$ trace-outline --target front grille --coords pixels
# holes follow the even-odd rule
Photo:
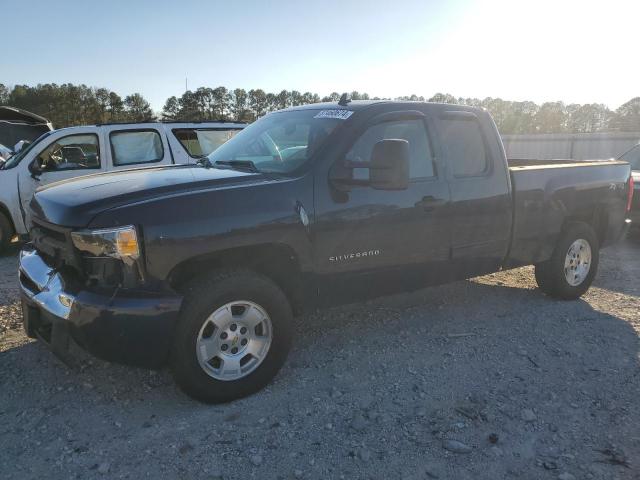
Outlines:
[[[55,225],[50,224],[39,219],[32,218],[33,226],[30,231],[30,236],[33,244],[38,251],[52,267],[59,269],[65,267],[70,267],[75,269],[81,271],[79,259],[71,241],[71,230]]]

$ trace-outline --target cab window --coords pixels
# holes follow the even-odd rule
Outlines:
[[[387,139],[402,139],[408,141],[410,154],[410,180],[434,177],[434,166],[432,153],[423,120],[411,119],[405,120],[392,121],[376,124],[368,128],[356,141],[346,155],[346,159],[350,161],[369,162],[375,145],[379,141]],[[368,169],[354,169],[354,179],[367,179],[369,175]]]
[[[41,170],[44,171],[61,171],[83,169],[99,169],[100,165],[99,144],[97,135],[93,134],[78,134],[64,137],[57,139],[38,155],[36,159]]]
[[[241,129],[207,129],[185,128],[171,130],[190,156],[196,158],[209,155],[220,146],[235,136]]]
[[[440,119],[441,138],[442,146],[447,160],[451,166],[452,172],[454,177],[468,177],[483,176],[488,170],[488,163],[485,142],[478,121],[474,119],[452,119]]]
[[[125,130],[121,131],[115,131],[110,134],[110,139],[113,163],[116,166],[150,163],[158,162],[162,160],[164,156],[164,152],[161,138],[159,134],[156,130]]]

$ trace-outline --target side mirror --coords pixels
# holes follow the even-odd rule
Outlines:
[[[38,163],[38,158],[36,158],[28,165],[28,169],[30,173],[32,178],[36,180],[39,180],[39,176],[44,172]]]
[[[25,140],[20,140],[20,141],[16,143],[13,149],[14,153],[15,155],[31,143]]]
[[[378,142],[374,145],[370,161],[352,161],[336,162],[332,168],[330,178],[335,188],[340,191],[348,191],[351,185],[363,185],[382,190],[403,190],[408,188],[409,180],[409,142],[401,139],[386,139]],[[356,168],[369,170],[369,179],[367,180],[353,178],[353,172]]]

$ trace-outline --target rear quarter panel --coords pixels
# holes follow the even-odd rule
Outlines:
[[[512,181],[514,204],[514,224],[512,245],[506,267],[536,263],[547,260],[552,255],[554,247],[565,223],[572,220],[581,220],[589,222],[599,221],[598,229],[604,246],[617,240],[624,229],[626,214],[627,188],[631,168],[626,162],[592,162],[580,164],[550,165],[526,167],[510,167]]]

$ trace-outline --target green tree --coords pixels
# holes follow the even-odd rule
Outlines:
[[[248,115],[248,96],[247,92],[243,89],[238,88],[233,91],[231,104],[230,109],[234,120],[239,121],[244,121],[249,120]]]
[[[277,97],[277,95],[273,93],[267,93],[266,96],[266,108],[267,112],[270,112],[275,111],[279,109]]]
[[[213,89],[205,87],[199,87],[193,94],[193,100],[196,112],[194,120],[201,121],[212,119],[215,117],[215,111],[216,109]]]
[[[428,102],[443,103],[452,104],[456,104],[458,103],[456,98],[452,95],[448,94],[437,93],[427,101],[430,101]]]
[[[330,94],[322,98],[322,102],[336,102],[340,99],[341,95],[337,92],[333,92]]]
[[[457,101],[458,104],[476,107],[482,107],[482,100],[481,100],[477,98],[464,98],[460,97]]]
[[[507,102],[508,112],[504,119],[502,124],[499,128],[499,132],[506,134],[536,133],[535,123],[536,115],[539,109],[539,106],[533,102],[526,101],[524,102]]]
[[[287,90],[283,90],[279,93],[275,95],[275,100],[276,108],[279,109],[284,109],[290,106],[291,104],[291,100],[289,92]]]
[[[109,91],[105,88],[97,88],[94,92],[96,103],[97,110],[96,114],[98,123],[103,123],[108,121],[108,117],[107,112],[109,105]]]
[[[5,85],[0,83],[0,105],[3,105],[8,103],[9,97],[9,90]]]
[[[128,119],[133,122],[152,121],[154,120],[153,112],[148,102],[138,93],[134,93],[134,94],[126,96],[124,100],[124,105]]]
[[[212,119],[225,120],[230,109],[230,96],[227,88],[221,86],[216,88],[212,91],[213,101],[213,115],[208,118]]]
[[[581,105],[577,104],[567,105],[568,118],[567,123],[567,128],[570,132],[577,133],[590,133],[604,130],[608,126],[612,113],[604,104],[587,104]]]
[[[295,90],[294,90],[290,92],[290,105],[294,106],[298,106],[303,104],[302,96],[300,92]]]
[[[180,97],[179,102],[180,108],[179,113],[180,119],[184,121],[198,121],[202,120],[198,99],[198,95],[191,91],[192,90],[188,90]]]
[[[179,101],[176,96],[170,96],[166,101],[163,107],[161,114],[163,120],[178,120],[180,113],[180,106]]]
[[[622,131],[640,131],[640,97],[635,97],[618,108],[611,120],[610,126],[614,129]]]
[[[563,102],[546,102],[541,105],[534,118],[534,128],[537,133],[561,133],[567,131],[567,123],[568,117],[566,107]]]
[[[110,92],[109,97],[108,111],[109,117],[109,122],[115,122],[124,121],[124,103],[122,99],[118,94],[114,92]]]
[[[256,118],[263,116],[267,111],[267,97],[265,92],[261,89],[251,89],[248,94],[248,103]]]
[[[302,104],[311,104],[316,103],[315,99],[317,96],[310,92],[306,92],[302,94]]]

